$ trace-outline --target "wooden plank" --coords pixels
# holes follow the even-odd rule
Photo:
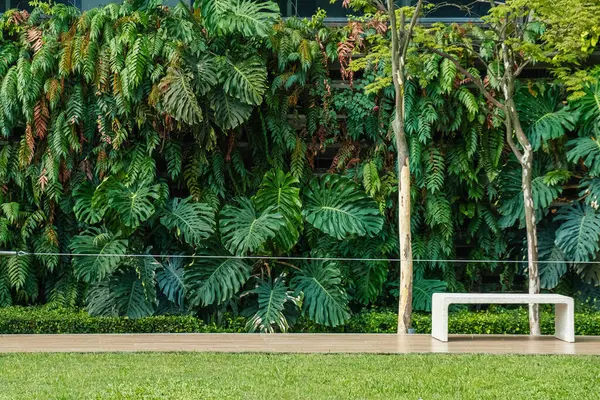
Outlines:
[[[375,353],[390,354],[413,353],[478,353],[501,354],[555,354],[600,355],[600,337],[578,336],[575,343],[562,342],[550,336],[532,337],[524,335],[450,335],[450,342],[440,342],[427,335],[363,334],[109,334],[79,335],[66,334],[62,335],[0,335],[0,353],[11,352],[182,352],[190,351],[199,352],[223,352],[236,353],[259,352],[288,353]]]

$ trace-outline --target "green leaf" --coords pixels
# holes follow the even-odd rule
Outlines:
[[[292,280],[292,285],[295,289],[297,294],[303,293],[304,297],[303,302],[303,311],[308,314],[309,318],[316,323],[334,327],[343,324],[349,319],[350,315],[348,308],[348,297],[342,285],[341,274],[337,265],[333,262],[327,262],[319,261],[305,264]]]
[[[413,284],[413,309],[419,311],[431,311],[432,297],[433,293],[445,292],[447,284],[444,281],[420,278],[415,280]]]
[[[595,176],[600,176],[600,144],[595,137],[582,137],[580,138],[574,139],[568,142],[567,145],[570,149],[567,153],[567,159],[572,162],[577,163],[581,158],[584,165],[589,168],[589,174]]]
[[[381,262],[367,261],[365,262],[352,262],[351,269],[356,285],[355,289],[356,291],[355,296],[358,301],[365,305],[376,301],[381,292],[387,277],[388,271],[388,262]]]
[[[142,223],[149,219],[155,212],[154,202],[160,197],[161,191],[160,185],[151,185],[146,182],[141,182],[133,187],[127,187],[120,183],[109,190],[108,195],[110,207],[119,215],[122,223],[130,228],[135,229]]]
[[[550,140],[562,138],[569,131],[573,130],[578,116],[562,103],[563,96],[558,86],[549,86],[542,92],[534,96],[526,89],[519,92],[516,103],[518,108],[522,124],[534,150],[538,150],[542,144]]]
[[[157,272],[157,280],[159,288],[165,295],[168,300],[176,304],[177,306],[182,307],[184,302],[185,289],[184,280],[184,274],[183,257],[170,257],[167,261]]]
[[[90,182],[87,180],[77,186],[73,191],[73,198],[75,202],[73,210],[78,221],[88,224],[94,224],[100,222],[104,216],[107,209],[108,208],[106,204],[93,204],[94,188]]]
[[[281,250],[286,251],[290,250],[298,241],[303,224],[301,208],[300,191],[298,187],[299,181],[290,174],[279,170],[270,170],[264,176],[262,182],[254,199],[257,209],[262,212],[273,207],[273,211],[280,213],[283,217],[285,221],[285,228],[280,230],[279,234],[275,238],[275,242]]]
[[[170,230],[176,227],[179,234],[185,242],[192,246],[196,246],[200,245],[201,241],[208,238],[214,233],[216,225],[214,212],[211,207],[203,203],[195,203],[191,197],[184,199],[174,198],[163,212],[160,221],[166,228]]]
[[[562,251],[557,245],[555,241],[555,231],[551,229],[540,229],[538,232],[538,252],[540,261],[547,261],[538,265],[541,287],[543,289],[554,289],[558,284],[560,279],[567,271],[567,264],[564,253]]]
[[[306,199],[303,213],[305,220],[316,228],[329,235],[340,240],[352,235],[364,236],[366,235],[372,237],[380,231],[383,225],[383,218],[375,201],[367,196],[352,180],[335,175],[326,175],[321,178],[314,178],[306,190]]]
[[[226,60],[221,73],[221,79],[225,93],[247,104],[254,105],[260,105],[262,102],[262,97],[267,87],[267,70],[262,60],[257,57],[252,57],[235,63],[230,60]]]
[[[564,208],[560,212],[554,219],[555,222],[562,222],[556,233],[556,243],[560,250],[565,254],[569,261],[580,262],[586,262],[595,259],[596,254],[600,249],[599,243],[600,239],[600,214],[592,207],[578,203],[573,206]]]
[[[185,269],[184,274],[185,287],[189,297],[190,304],[193,306],[206,306],[216,304],[220,304],[232,298],[242,287],[250,276],[251,267],[241,259],[228,258],[231,254],[223,250],[211,253],[202,253],[199,255],[222,256],[224,258],[196,258],[191,266]]]
[[[110,284],[111,297],[113,297],[115,306],[119,314],[134,319],[150,316],[154,313],[154,306],[156,302],[154,274],[145,274],[134,268],[130,268],[125,271],[117,274],[111,279]]]
[[[223,90],[215,90],[209,94],[210,105],[215,113],[215,122],[224,130],[231,130],[243,124],[250,116],[253,109],[251,105],[242,102],[228,95]]]
[[[78,280],[82,280],[89,283],[101,281],[107,276],[113,273],[124,259],[124,255],[127,251],[128,242],[124,239],[118,239],[119,234],[115,235],[105,229],[97,228],[90,228],[82,234],[74,237],[69,247],[75,256],[73,258],[74,273]]]
[[[249,252],[254,252],[260,249],[265,244],[267,240],[275,238],[279,231],[285,227],[285,221],[282,215],[274,210],[273,206],[261,212],[257,212],[251,200],[246,198],[238,198],[239,207],[228,205],[224,207],[220,214],[219,226],[224,246],[232,253],[236,255],[243,255]]]
[[[162,92],[162,102],[164,109],[177,120],[181,121],[189,125],[194,125],[203,121],[203,113],[195,94],[191,82],[193,78],[192,74],[170,67],[167,75],[161,81],[159,86]]]
[[[247,329],[251,332],[259,331],[271,333],[275,332],[274,325],[278,327],[280,332],[285,332],[290,328],[284,312],[287,301],[297,305],[299,301],[288,288],[284,280],[284,276],[280,276],[273,280],[264,280],[259,282],[256,288],[250,292],[258,295],[258,310],[248,321],[246,325]]]
[[[240,34],[248,38],[267,38],[272,30],[272,24],[279,16],[279,8],[277,3],[271,1],[251,0],[195,0],[195,7],[199,7],[202,13],[203,18],[208,29],[215,33],[236,34]]]

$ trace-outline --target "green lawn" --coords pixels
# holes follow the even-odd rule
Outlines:
[[[285,355],[170,353],[140,353],[136,354],[30,354],[0,355],[0,399],[204,399],[208,398],[259,399],[424,399],[598,399],[600,395],[600,357],[537,356],[423,355]]]

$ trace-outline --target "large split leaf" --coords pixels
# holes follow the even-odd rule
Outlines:
[[[285,332],[290,328],[284,312],[286,303],[290,302],[297,305],[299,301],[298,297],[293,296],[293,292],[288,289],[283,276],[280,276],[272,281],[268,280],[260,281],[256,288],[250,292],[258,295],[258,307],[257,311],[248,321],[246,327],[252,332],[259,331],[273,333],[276,325],[280,332]]]
[[[256,0],[195,0],[195,6],[200,8],[206,25],[209,29],[216,33],[232,34],[237,33],[249,38],[258,37],[266,38],[272,30],[272,24],[279,16],[279,7],[274,1]]]
[[[201,241],[208,238],[214,233],[216,224],[214,212],[212,208],[206,204],[193,202],[192,197],[184,199],[174,198],[162,213],[161,223],[169,230],[176,228],[179,236],[187,243],[193,246],[199,245]]]
[[[298,294],[302,292],[304,296],[303,303],[303,309],[310,319],[317,323],[329,326],[337,326],[345,323],[350,316],[348,308],[348,297],[342,285],[340,271],[336,263],[332,262],[317,261],[305,264],[292,280],[292,285]]]
[[[271,170],[264,175],[263,180],[257,193],[254,200],[259,211],[264,211],[270,208],[274,207],[274,211],[279,212],[283,217],[285,221],[285,228],[281,229],[275,240],[279,248],[284,251],[291,249],[297,243],[302,227],[302,216],[300,196],[300,191],[298,187],[299,181],[290,174],[279,170]]]
[[[206,306],[214,304],[220,304],[232,298],[242,287],[249,278],[251,267],[241,259],[230,258],[231,254],[222,250],[209,253],[201,253],[188,268],[185,269],[184,276],[185,287],[189,297],[190,304],[193,306]],[[203,255],[217,256],[221,256],[224,258],[202,258]]]
[[[352,180],[335,175],[325,175],[324,177],[313,179],[308,187],[305,195],[306,199],[303,214],[307,222],[323,232],[338,239],[344,239],[351,235],[366,236],[372,236],[378,233],[383,225],[383,218],[375,201],[369,197]]]
[[[562,223],[556,232],[556,243],[559,248],[566,256],[569,261],[580,262],[590,261],[595,258],[596,253],[600,250],[600,213],[590,206],[579,204],[574,204],[576,205],[563,209],[553,221]]]
[[[243,255],[249,252],[253,252],[261,248],[269,239],[273,239],[285,225],[285,221],[281,214],[275,211],[273,207],[268,208],[262,212],[258,212],[255,208],[251,200],[246,198],[238,199],[239,206],[229,205],[225,206],[221,212],[219,225],[223,243],[226,248],[232,253],[236,255]]]
[[[90,228],[85,232],[73,238],[69,247],[75,256],[73,258],[74,273],[77,278],[86,282],[97,282],[102,280],[116,270],[119,265],[124,259],[124,255],[127,251],[128,241],[124,239],[119,239],[118,236],[102,228]]]
[[[155,201],[160,197],[161,185],[153,185],[146,182],[141,182],[132,187],[128,187],[119,183],[109,190],[108,197],[110,206],[120,217],[121,222],[126,226],[135,229],[153,215],[155,211]]]

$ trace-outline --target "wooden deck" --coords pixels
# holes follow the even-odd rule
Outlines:
[[[578,336],[575,343],[565,343],[549,335],[535,338],[521,335],[450,335],[450,341],[446,343],[440,342],[427,335],[415,335],[399,336],[392,334],[98,334],[82,335],[65,334],[61,335],[0,335],[0,353],[13,352],[165,352],[193,351],[198,352],[262,352],[285,353],[374,353],[389,354],[412,353],[428,353],[555,354],[600,355],[600,337]]]

